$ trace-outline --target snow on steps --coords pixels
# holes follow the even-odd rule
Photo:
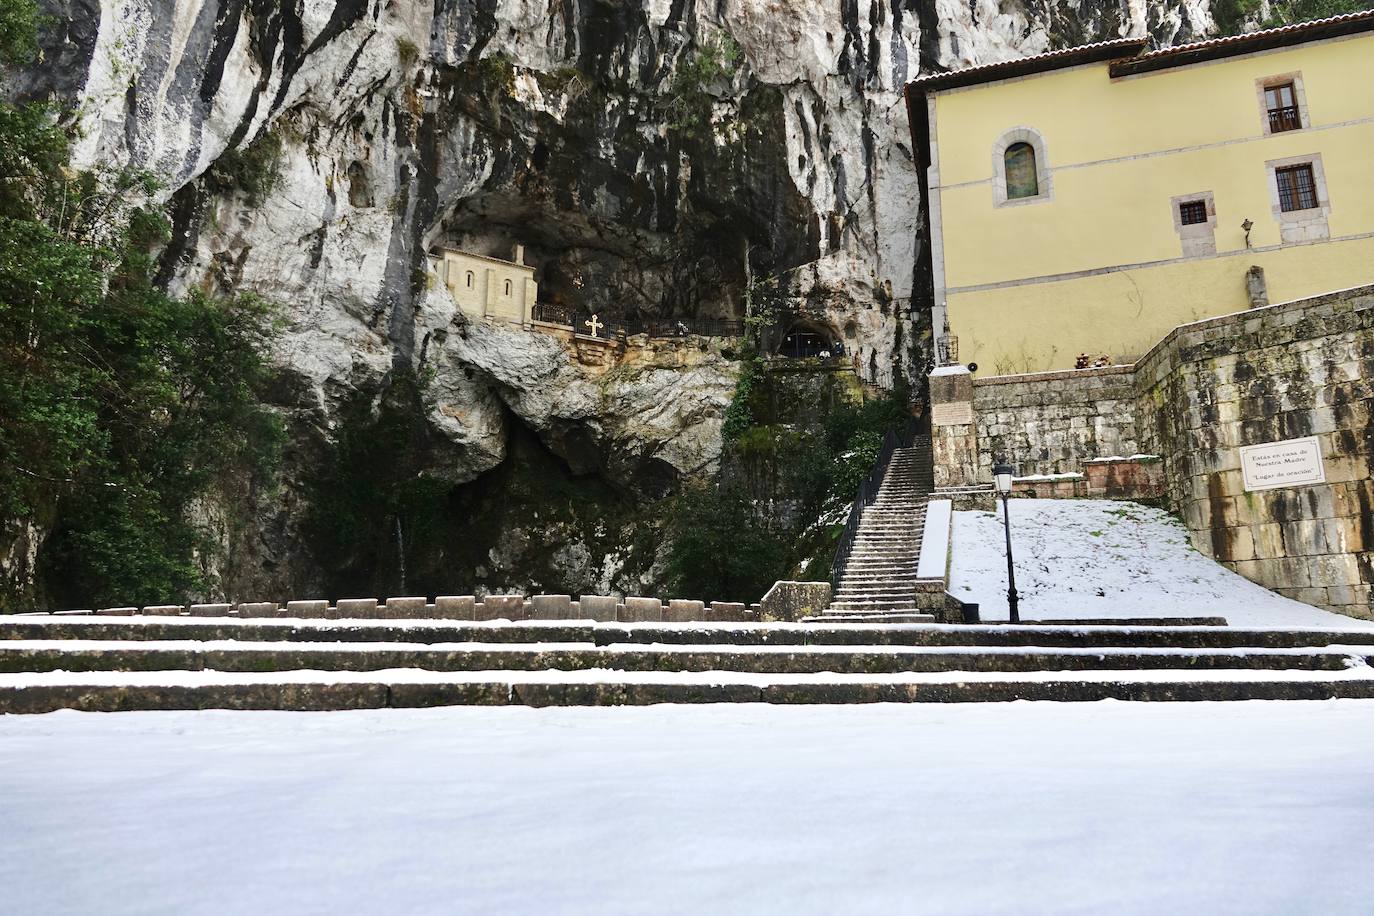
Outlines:
[[[1367,665],[1342,671],[1283,670],[1279,671],[1222,670],[1202,672],[1170,670],[1126,673],[1110,671],[1000,673],[921,673],[842,675],[757,674],[736,672],[629,672],[612,670],[503,672],[436,672],[408,669],[361,673],[300,671],[283,673],[153,672],[0,676],[0,709],[10,713],[39,713],[65,709],[92,711],[175,710],[215,708],[301,711],[455,705],[643,705],[661,703],[750,702],[782,703],[973,702],[1026,700],[1087,701],[1106,699],[1149,701],[1374,698],[1374,676]]]
[[[1137,700],[1304,699],[1374,696],[1374,631],[1256,629],[1204,626],[985,626],[825,624],[706,625],[558,623],[437,623],[430,621],[280,621],[29,618],[0,622],[0,712],[42,712],[65,708],[98,711],[217,708],[302,710],[473,704],[590,705],[696,702],[826,703],[1132,699]]]

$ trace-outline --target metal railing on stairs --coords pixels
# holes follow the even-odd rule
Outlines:
[[[851,553],[864,509],[875,500],[891,459],[896,449],[910,447],[915,437],[916,423],[915,418],[909,418],[903,425],[889,428],[885,434],[880,452],[869,474],[861,484],[838,543],[830,571],[830,580],[832,587],[838,587]]]

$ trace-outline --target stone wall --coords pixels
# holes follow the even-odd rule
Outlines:
[[[1374,618],[1370,587],[1374,580],[1374,419],[1374,285],[1209,320],[1177,328],[1136,365],[1137,425],[1143,449],[1161,454],[1171,505],[1181,513],[1196,546],[1252,580],[1304,602],[1365,618]],[[1247,492],[1241,472],[1240,447],[1316,435],[1320,443],[1326,482],[1307,486]]]
[[[991,467],[998,456],[1013,458],[1020,475],[1049,475],[1076,472],[1086,458],[1130,457],[1140,452],[1135,431],[1135,403],[1134,374],[1132,366],[1112,366],[1103,368],[981,378],[974,380],[979,460],[978,480],[991,480]]]
[[[1022,476],[1100,473],[1109,464],[1113,480],[1092,488],[1140,497],[1136,484],[1152,489],[1183,517],[1194,546],[1254,581],[1295,599],[1358,617],[1374,619],[1374,370],[1374,285],[1225,316],[1178,327],[1134,366],[978,379],[973,383],[973,421],[965,438],[936,435],[936,459],[966,477],[947,486],[987,483],[994,457],[1006,456]],[[1247,492],[1241,469],[1240,448],[1312,436],[1319,440],[1326,481],[1310,485]],[[1158,465],[1131,470],[1096,458],[1158,454]],[[1088,487],[1063,479],[1045,484],[1043,495],[1070,495]]]

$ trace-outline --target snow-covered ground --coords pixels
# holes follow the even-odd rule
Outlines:
[[[1167,616],[1224,616],[1232,626],[1263,626],[1369,628],[1374,625],[1287,599],[1239,576],[1191,548],[1184,526],[1164,511],[1125,501],[1016,499],[1010,505],[1016,580],[1022,619],[1105,618]],[[1000,511],[996,514],[976,511],[954,513],[950,592],[965,601],[979,602],[982,620],[1007,620],[1007,580],[1004,535]]]
[[[1202,704],[1005,704],[938,706],[778,707],[747,705],[592,708],[462,708],[324,713],[74,713],[0,719],[0,913],[354,914],[891,913],[981,914],[1366,913],[1374,896],[1374,777],[1374,701]]]

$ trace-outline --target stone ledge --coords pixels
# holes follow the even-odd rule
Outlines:
[[[1135,372],[1136,364],[1130,363],[1091,368],[1048,371],[1044,372],[978,377],[973,380],[974,387],[1046,382],[1062,380],[1087,380],[1097,377],[1117,375],[1128,375]]]

